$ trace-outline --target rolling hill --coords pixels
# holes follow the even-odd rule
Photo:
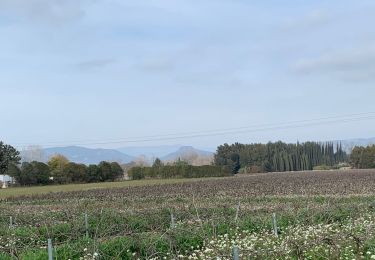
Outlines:
[[[47,148],[43,150],[43,156],[45,161],[47,161],[49,157],[55,154],[61,154],[68,158],[72,162],[88,164],[97,164],[102,161],[115,161],[121,163],[127,163],[133,160],[135,158],[126,154],[125,154],[113,149],[94,149],[76,146],[70,146],[66,147],[59,147]]]
[[[163,145],[159,146],[141,146],[125,147],[117,148],[116,150],[134,157],[137,157],[142,155],[150,159],[158,157],[159,158],[166,156],[171,153],[175,152],[183,146],[181,145]]]
[[[163,161],[175,161],[179,159],[189,161],[193,160],[197,158],[211,158],[214,154],[211,152],[195,149],[194,147],[190,146],[182,146],[181,148],[176,151],[160,158]]]

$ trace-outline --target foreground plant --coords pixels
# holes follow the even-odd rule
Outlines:
[[[180,256],[181,259],[232,259],[232,250],[234,246],[239,248],[239,257],[242,259],[375,259],[375,217],[369,213],[362,217],[355,219],[348,218],[344,223],[321,224],[310,226],[299,225],[282,230],[281,235],[276,238],[272,231],[265,230],[255,233],[251,233],[247,231],[237,232],[232,236],[227,234],[220,236],[216,239],[206,242],[203,248],[197,249],[192,253]]]

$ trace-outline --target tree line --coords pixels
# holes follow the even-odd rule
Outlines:
[[[18,165],[21,160],[20,153],[15,148],[0,141],[0,175],[2,175],[6,174],[10,165]]]
[[[118,163],[114,162],[109,163],[104,161],[99,163],[98,165],[88,165],[70,162],[64,157],[60,155],[56,155],[49,160],[47,164],[46,163],[34,161],[30,162],[23,162],[20,167],[13,165],[11,165],[7,175],[14,177],[19,185],[36,185],[57,184],[80,183],[102,182],[109,181],[114,181],[123,176],[123,171],[121,167]],[[58,160],[62,160],[60,161],[56,162]]]
[[[278,172],[291,171],[297,171],[312,170],[315,166],[324,165],[331,166],[348,160],[347,154],[344,151],[341,144],[335,145],[329,142],[325,143],[311,142],[291,144],[280,142],[272,143],[270,142],[266,144],[244,144],[236,143],[231,145],[225,144],[218,147],[214,159],[214,164],[218,166],[227,166],[231,168],[232,173],[238,173],[240,169],[249,172],[269,172],[274,171]]]
[[[28,185],[64,184],[71,183],[85,183],[96,182],[113,181],[119,178],[123,177],[123,170],[119,164],[115,162],[101,162],[97,165],[88,165],[71,162],[65,157],[61,155],[52,156],[47,163],[40,162],[36,161],[19,163],[21,162],[20,153],[13,147],[0,142],[0,174],[5,174],[14,178],[18,184],[23,186]]]
[[[375,145],[370,145],[372,146],[362,147],[358,147],[358,146],[353,148],[350,158],[350,165],[354,168],[360,169],[364,169],[375,168]]]
[[[360,169],[375,168],[375,145],[364,147],[354,147],[349,157],[344,151],[341,144],[311,142],[291,144],[281,142],[271,143],[264,144],[244,144],[236,143],[231,145],[225,144],[218,147],[214,157],[214,165],[193,166],[181,160],[165,165],[157,158],[151,167],[133,167],[128,170],[128,174],[131,179],[158,178],[190,178],[226,176],[237,173],[241,170],[247,172],[296,171],[311,170],[318,166],[334,166],[344,162],[350,162],[351,167]],[[108,163],[104,161],[96,165],[87,165],[71,162],[62,155],[55,155],[46,163],[35,161],[21,163],[20,153],[15,148],[0,141],[0,174],[14,177],[18,184],[23,185],[81,183],[113,181],[123,176],[123,169],[117,162]]]
[[[151,167],[133,167],[129,169],[128,174],[129,178],[135,180],[137,179],[154,178],[164,179],[169,178],[192,178],[211,177],[215,177],[230,176],[231,172],[229,168],[225,166],[216,166],[212,165],[196,166],[191,165],[187,162],[179,159],[175,163],[171,164],[164,165],[162,161],[157,158]]]

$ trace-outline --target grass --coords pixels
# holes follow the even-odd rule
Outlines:
[[[4,189],[0,189],[0,199],[5,199],[13,197],[25,196],[34,195],[39,195],[51,193],[63,192],[86,191],[100,189],[122,188],[152,185],[169,184],[173,184],[187,182],[192,182],[202,180],[200,179],[152,179],[148,180],[142,180],[110,182],[93,183],[83,184],[77,184],[55,185],[40,186],[26,187],[15,187]]]

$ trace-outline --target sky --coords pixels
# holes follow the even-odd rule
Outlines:
[[[204,148],[237,141],[246,143],[282,140],[288,142],[311,140],[333,140],[374,136],[375,120],[371,118],[356,121],[294,127],[282,129],[265,129],[258,126],[355,114],[375,112],[375,2],[371,0],[354,1],[336,0],[277,1],[209,0],[0,0],[0,112],[0,140],[18,147],[34,144],[47,146],[75,144],[96,147],[148,146],[166,144],[184,144]],[[198,133],[251,126],[249,131],[183,138],[160,138],[161,134],[182,137],[187,133]]]

